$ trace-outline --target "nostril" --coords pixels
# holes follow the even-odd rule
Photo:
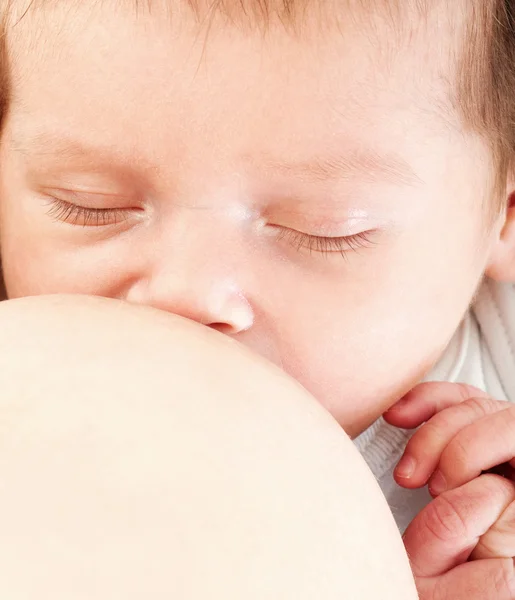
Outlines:
[[[234,335],[239,332],[235,327],[229,324],[225,323],[213,323],[208,325],[211,328],[223,334],[228,335]]]
[[[247,312],[240,318],[234,318],[238,315],[231,315],[232,319],[229,319],[225,322],[203,323],[221,333],[228,335],[235,335],[249,330],[252,326],[254,322],[253,315]]]
[[[222,333],[229,335],[235,335],[249,330],[254,325],[254,312],[249,302],[240,292],[226,298],[216,309],[210,311],[212,318],[208,320],[203,321],[204,324]]]

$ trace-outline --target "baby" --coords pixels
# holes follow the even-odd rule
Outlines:
[[[511,597],[514,586],[512,553],[471,554],[511,501],[511,483],[494,476],[476,478],[481,472],[511,459],[513,450],[499,430],[499,405],[475,389],[437,384],[415,388],[423,379],[468,383],[501,400],[515,400],[515,360],[511,349],[515,335],[515,187],[512,168],[515,149],[515,59],[514,2],[495,0],[344,0],[332,3],[277,0],[209,3],[165,0],[148,2],[3,0],[2,133],[0,152],[0,241],[7,298],[68,292],[112,297],[182,315],[231,336],[284,369],[316,397],[356,442],[379,481],[402,530],[412,521],[405,538],[422,598],[433,598],[436,587],[455,600]],[[477,512],[489,511],[480,528],[459,531],[460,544],[447,548],[443,533],[428,543],[436,517],[457,493],[481,499]],[[423,487],[446,455],[446,492],[434,501]],[[400,427],[415,427],[439,412],[413,439],[395,479],[413,492],[394,487],[391,475],[410,435]],[[494,448],[465,473],[475,440],[487,438]],[[489,485],[500,491],[499,512],[491,514]],[[483,417],[492,406],[495,423]],[[475,512],[460,516],[478,523]],[[405,395],[405,406],[391,407]]]

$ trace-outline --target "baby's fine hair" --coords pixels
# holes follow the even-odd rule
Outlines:
[[[272,25],[278,24],[298,37],[303,35],[302,23],[308,13],[316,10],[320,24],[336,22],[340,19],[354,19],[364,24],[380,21],[390,26],[393,41],[408,40],[423,21],[436,23],[451,19],[451,29],[463,38],[450,44],[455,80],[452,84],[451,102],[462,122],[465,130],[483,137],[490,144],[496,175],[492,215],[496,215],[503,206],[507,178],[515,164],[515,0],[116,0],[117,10],[125,2],[128,8],[137,12],[153,10],[153,6],[166,7],[173,18],[179,4],[192,12],[203,26],[212,25],[214,17],[223,18],[229,25],[237,27],[259,27],[265,31]],[[95,3],[99,0],[0,0],[0,134],[10,103],[10,63],[13,59],[9,52],[9,34],[19,21],[32,13],[63,3],[71,10],[74,4]],[[428,48],[429,52],[440,52],[446,42],[434,38],[434,48]]]

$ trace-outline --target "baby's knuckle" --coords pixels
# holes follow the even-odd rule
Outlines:
[[[419,452],[427,453],[428,449],[432,446],[431,441],[441,439],[443,429],[440,423],[433,421],[429,421],[422,426],[419,430],[417,430],[409,440],[406,446],[406,450],[413,454],[417,454]]]
[[[442,461],[447,465],[452,465],[453,470],[458,472],[469,465],[471,451],[474,444],[474,440],[469,439],[468,435],[466,435],[466,431],[461,431],[449,444],[444,451],[442,457]]]
[[[432,586],[421,586],[417,580],[417,590],[419,594],[419,600],[450,600],[453,595],[453,591],[449,589],[448,583],[444,577],[440,576],[435,579]],[[452,600],[456,600],[456,598],[452,598]]]
[[[467,535],[468,528],[467,524],[460,511],[459,504],[452,495],[443,494],[428,505],[424,512],[424,525],[436,540],[446,543],[457,539],[461,539]]]
[[[472,399],[479,399],[484,397],[488,397],[485,392],[475,387],[465,383],[459,383],[459,382],[455,384],[455,390],[463,403]]]
[[[506,417],[506,422],[508,425],[511,430],[511,428],[515,429],[515,406],[512,405],[508,405],[506,402],[507,406],[503,408],[503,417]]]
[[[481,485],[484,493],[488,495],[489,501],[491,503],[495,503],[501,505],[505,505],[506,498],[515,499],[515,486],[513,482],[507,478],[493,473],[485,473],[480,476]],[[505,508],[503,514],[504,516],[506,514],[507,508]]]
[[[501,559],[499,562],[499,567],[493,576],[493,581],[491,582],[492,588],[496,591],[495,597],[510,599],[510,600],[515,599],[515,568],[514,559]]]
[[[419,600],[459,600],[462,598],[461,593],[457,598],[455,586],[449,585],[448,579],[444,576],[440,576],[435,578],[433,586],[428,589],[423,589],[421,594],[417,587],[417,591],[419,591]],[[472,598],[467,597],[467,600],[476,600]]]
[[[464,404],[472,411],[474,415],[482,416],[486,416],[490,414],[499,410],[499,405],[498,401],[488,396],[482,397],[475,396],[468,399]]]

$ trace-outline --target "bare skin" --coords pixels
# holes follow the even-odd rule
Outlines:
[[[292,379],[228,337],[166,313],[105,299],[55,296],[8,301],[0,304],[0,395],[3,404],[0,461],[0,565],[0,596],[12,600],[134,600],[143,598],[184,600],[331,599],[343,598],[413,600],[417,597],[401,539],[373,477],[344,432],[322,407]]]
[[[470,0],[434,3],[427,20],[406,18],[406,40],[399,40],[397,28],[358,10],[381,2],[307,3],[300,36],[285,31],[280,20],[271,24],[264,37],[257,27],[244,27],[216,15],[198,20],[181,1],[127,2],[36,2],[21,21],[29,0],[17,0],[8,36],[13,89],[0,143],[0,246],[8,298],[71,292],[116,298],[178,314],[219,329],[286,370],[316,398],[354,438],[427,375],[456,331],[484,273],[514,280],[515,210],[501,214],[486,232],[484,206],[490,206],[493,171],[491,152],[485,141],[465,130],[452,105],[457,67],[450,59],[463,36],[463,15],[470,10]],[[427,53],[437,38],[441,50]]]

